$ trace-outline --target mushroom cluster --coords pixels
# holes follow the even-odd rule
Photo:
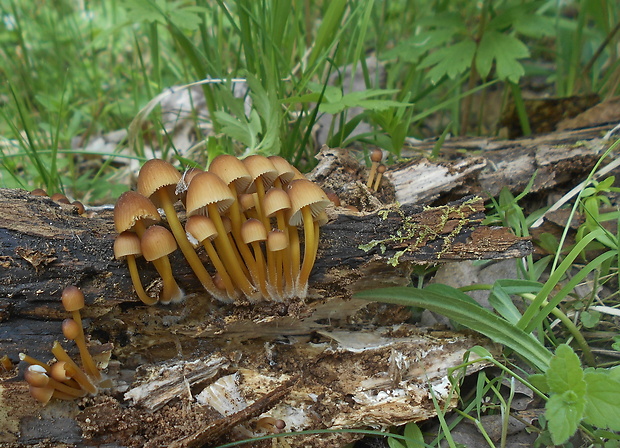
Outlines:
[[[58,341],[54,342],[52,352],[56,361],[50,365],[34,358],[24,353],[19,354],[20,360],[27,362],[30,366],[25,370],[24,378],[28,382],[31,395],[37,400],[45,404],[52,398],[70,400],[90,394],[96,394],[98,390],[97,385],[101,379],[101,374],[88,349],[82,325],[80,311],[84,306],[84,296],[80,289],[74,286],[69,286],[62,291],[62,302],[65,310],[71,313],[72,317],[64,320],[62,324],[62,330],[65,337],[75,342],[79,350],[82,368],[75,362]]]
[[[166,161],[155,158],[145,163],[138,176],[137,192],[129,191],[120,196],[114,208],[115,227],[119,234],[114,245],[115,257],[126,260],[137,295],[146,304],[180,302],[184,295],[174,278],[168,256],[179,248],[197,278],[210,295],[220,301],[230,303],[241,300],[253,302],[264,300],[282,301],[293,297],[306,298],[309,276],[316,259],[320,226],[327,222],[326,207],[331,202],[321,188],[307,179],[284,159],[278,156],[267,157],[254,155],[241,160],[231,155],[216,156],[207,171],[194,168],[182,174]],[[142,286],[135,259],[140,256],[152,263],[162,278],[163,288],[158,299],[148,296]],[[177,200],[182,202],[187,218],[183,226],[174,206]],[[203,246],[208,262],[204,264],[195,249]],[[162,218],[158,209],[163,210],[168,227],[162,225]],[[299,226],[303,228],[303,243],[300,239]]]

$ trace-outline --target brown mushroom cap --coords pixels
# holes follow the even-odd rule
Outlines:
[[[382,164],[377,167],[377,172],[378,174],[382,174],[386,171],[387,167],[384,165]]]
[[[267,238],[267,247],[269,251],[278,251],[286,249],[288,246],[288,239],[284,231],[278,230],[273,230],[268,233]]]
[[[227,185],[234,183],[237,193],[244,193],[253,181],[252,176],[243,162],[231,155],[227,154],[222,154],[215,157],[211,163],[208,171],[217,175]]]
[[[138,220],[142,220],[148,226],[162,220],[156,207],[151,201],[139,193],[132,191],[127,191],[120,196],[115,205],[114,210],[114,218],[115,228],[118,233],[133,229]]]
[[[59,203],[66,204],[70,204],[70,202],[69,200],[64,194],[60,193],[56,193],[51,196],[51,198],[52,200]]]
[[[293,180],[296,174],[296,170],[287,160],[280,156],[274,156],[269,156],[268,158],[272,163],[278,172],[278,176],[282,183],[288,183]]]
[[[188,190],[186,201],[187,216],[191,216],[197,214],[204,214],[207,204],[216,204],[218,211],[222,214],[234,203],[235,199],[226,184],[215,174],[211,172],[205,172],[196,176],[192,181]]]
[[[379,149],[377,148],[370,152],[370,160],[375,163],[377,163],[381,161],[383,157],[383,152]]]
[[[169,163],[160,159],[151,159],[144,164],[140,170],[138,177],[137,187],[139,193],[153,201],[157,207],[163,207],[153,195],[156,191],[162,188],[166,188],[170,198],[177,198],[175,191],[177,185],[181,178],[181,173]]]
[[[144,257],[147,261],[153,261],[168,255],[177,249],[177,243],[172,233],[162,226],[157,225],[153,225],[146,230],[142,238],[141,243],[142,252]]]
[[[29,193],[34,196],[39,196],[46,197],[48,196],[47,192],[43,189],[39,188],[36,188]]]
[[[242,239],[245,244],[250,244],[254,242],[263,241],[267,239],[267,232],[262,222],[256,219],[252,218],[244,222],[241,229]]]
[[[79,338],[82,333],[78,323],[74,320],[69,318],[63,321],[62,326],[62,330],[63,334],[67,339],[72,340]]]
[[[193,237],[200,242],[204,241],[205,239],[214,240],[218,235],[215,225],[211,219],[205,216],[201,215],[195,215],[188,218],[185,228],[187,233],[188,233]]]
[[[291,200],[291,208],[289,221],[289,225],[294,226],[298,226],[302,225],[303,221],[301,210],[305,207],[309,207],[313,217],[317,216],[320,212],[324,210],[331,202],[324,192],[319,186],[308,180],[302,179],[296,179],[291,182],[288,188],[288,194]]]
[[[291,208],[291,201],[289,195],[283,190],[276,188],[271,188],[265,195],[263,202],[263,208],[264,212],[267,217],[272,217],[279,211],[283,210],[287,210]]]
[[[85,304],[85,299],[83,294],[81,290],[75,286],[68,286],[63,290],[62,295],[62,303],[65,309],[70,312],[77,311],[83,308]]]
[[[273,183],[279,174],[277,169],[269,159],[260,155],[252,155],[245,158],[243,162],[252,177],[253,184],[248,187],[248,192],[252,192],[256,191],[256,185],[253,183],[260,177],[264,185],[265,189],[269,188]]]
[[[133,232],[125,231],[118,235],[115,240],[114,245],[114,254],[116,259],[119,260],[123,259],[130,255],[136,256],[137,257],[142,255],[141,246],[139,237]]]

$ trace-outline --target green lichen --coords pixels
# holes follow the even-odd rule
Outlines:
[[[454,239],[469,221],[467,212],[475,212],[474,203],[480,201],[479,197],[473,197],[457,205],[447,205],[436,207],[424,207],[425,212],[432,210],[440,212],[438,221],[431,225],[415,222],[414,216],[406,216],[399,206],[378,212],[378,216],[383,220],[387,219],[389,212],[393,210],[401,217],[401,226],[396,230],[395,235],[381,240],[372,240],[368,243],[359,245],[358,248],[366,252],[378,246],[382,255],[390,247],[406,244],[405,248],[398,251],[387,260],[388,265],[397,266],[401,257],[407,253],[412,253],[431,241],[442,239],[442,249],[436,253],[438,259],[448,251],[452,245]],[[454,219],[455,214],[457,218],[457,222],[453,230],[445,235],[441,235],[449,219]]]

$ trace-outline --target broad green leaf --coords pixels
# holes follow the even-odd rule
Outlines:
[[[424,440],[423,435],[419,427],[413,422],[406,424],[405,429],[403,434],[406,439],[406,444],[408,448],[420,447],[424,445]]]
[[[517,282],[510,286],[508,284],[504,285],[501,281],[496,281],[491,290],[489,296],[489,302],[496,311],[510,323],[515,324],[521,319],[521,314],[514,304],[510,295],[525,292],[532,292],[532,288],[529,284],[527,288],[520,288]],[[540,289],[541,285],[536,285],[534,290],[537,291]]]
[[[533,374],[528,377],[528,382],[538,389],[540,391],[544,393],[549,393],[549,386],[547,382],[546,375],[544,374]]]
[[[586,383],[585,408],[585,420],[590,423],[600,428],[608,428],[615,431],[620,431],[620,380],[611,376],[609,372],[601,369],[597,369],[585,373],[584,378]]]
[[[466,40],[447,47],[443,47],[431,53],[421,61],[419,67],[422,68],[432,67],[427,76],[433,83],[437,83],[442,77],[447,75],[450,79],[455,79],[466,71],[471,67],[476,50],[476,46],[473,40]]]
[[[222,127],[222,132],[234,139],[242,143],[249,148],[254,148],[257,143],[257,136],[252,132],[250,127],[247,122],[243,122],[223,111],[216,111],[215,115]]]
[[[601,313],[595,310],[589,310],[587,311],[583,311],[580,315],[580,319],[583,324],[585,328],[592,328],[596,326],[600,321]]]
[[[546,373],[547,377],[547,382],[552,393],[560,394],[570,390],[574,392],[580,397],[584,397],[586,390],[586,384],[583,378],[584,375],[579,358],[567,344],[562,344],[557,347],[556,352],[550,362],[550,366]]]
[[[561,394],[555,394],[550,397],[545,406],[546,409],[545,416],[548,422],[548,428],[551,434],[554,444],[558,445],[564,443],[575,433],[582,418],[585,406],[585,399],[578,396],[574,391],[568,390]]]
[[[514,29],[519,33],[529,37],[539,38],[545,36],[551,36],[555,34],[555,30],[554,19],[536,14],[530,14],[526,15],[523,15],[517,18],[513,23]]]
[[[362,291],[355,294],[355,298],[385,302],[408,306],[421,307],[443,315],[456,322],[488,337],[495,342],[510,348],[529,363],[542,371],[548,370],[551,353],[541,344],[536,339],[520,330],[502,318],[476,304],[469,302],[474,299],[464,300],[458,297],[465,294],[453,288],[454,294],[440,294],[435,290],[400,287]],[[444,289],[449,287],[443,285]]]
[[[495,60],[497,77],[502,80],[508,80],[517,83],[524,72],[522,65],[516,60],[529,57],[529,51],[523,42],[512,36],[495,31],[487,31],[483,36],[480,42],[476,55],[476,67],[483,79],[488,76],[492,66],[493,60]]]

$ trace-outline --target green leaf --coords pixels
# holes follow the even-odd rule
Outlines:
[[[441,48],[431,53],[420,62],[419,68],[433,67],[427,75],[431,82],[435,84],[440,81],[442,77],[446,75],[451,79],[455,79],[470,68],[476,51],[476,46],[473,40],[466,40],[447,47]]]
[[[487,336],[495,342],[505,345],[513,350],[530,364],[543,371],[547,370],[552,354],[534,338],[520,330],[502,318],[476,304],[472,303],[473,299],[466,300],[460,297],[465,293],[441,284],[443,290],[452,289],[452,294],[440,294],[435,287],[434,290],[399,287],[363,291],[355,294],[355,298],[367,300],[372,300],[408,306],[422,307],[445,316],[462,325]]]
[[[549,386],[547,382],[546,375],[544,374],[533,374],[528,377],[528,382],[538,389],[539,390],[544,393],[549,393]]]
[[[223,111],[216,111],[215,116],[222,126],[221,131],[230,137],[240,142],[249,148],[253,148],[257,143],[257,135],[252,132],[252,129],[247,121],[243,122],[227,113]]]
[[[408,448],[414,448],[419,447],[424,445],[424,440],[423,435],[420,429],[413,421],[405,425],[404,433],[403,434],[406,439],[406,444]]]
[[[529,51],[523,42],[513,36],[508,35],[495,31],[487,31],[483,36],[480,42],[476,55],[476,67],[483,79],[489,75],[494,59],[496,62],[496,67],[497,77],[502,80],[508,80],[517,84],[524,71],[523,67],[517,60],[522,58],[529,57]]]
[[[548,428],[551,434],[554,444],[558,445],[564,443],[575,433],[582,418],[585,407],[585,398],[579,397],[574,391],[568,390],[561,394],[555,394],[550,397],[545,406],[546,409],[545,416],[548,422]]]
[[[562,344],[556,348],[556,352],[550,362],[550,366],[546,373],[549,386],[551,392],[560,394],[570,390],[576,393],[580,397],[584,397],[586,390],[586,384],[583,378],[584,374],[579,359],[570,346]]]
[[[608,371],[597,369],[594,371],[585,372],[584,379],[587,385],[585,398],[586,402],[584,419],[589,423],[601,428],[608,428],[615,431],[620,431],[620,380],[612,378]]]
[[[592,328],[596,326],[600,321],[601,313],[595,310],[590,310],[581,312],[580,319],[585,328]]]

